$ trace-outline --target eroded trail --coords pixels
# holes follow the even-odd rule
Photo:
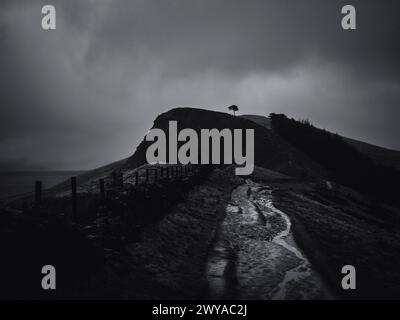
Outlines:
[[[286,214],[274,207],[270,188],[247,180],[245,184],[238,187],[232,192],[232,203],[226,207],[226,216],[221,226],[207,263],[207,275],[209,286],[209,298],[261,299],[329,299],[334,297],[295,242],[291,230],[291,221]]]

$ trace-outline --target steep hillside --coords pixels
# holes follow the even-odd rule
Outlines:
[[[395,168],[400,171],[400,151],[392,150],[367,143],[353,139],[343,137],[344,140],[354,146],[357,150],[366,155],[370,157],[375,163]]]
[[[376,164],[378,164],[395,168],[400,171],[400,151],[388,149],[357,140],[341,136],[343,140],[350,144],[354,147],[360,152],[371,158]],[[263,116],[257,115],[240,115],[244,118],[252,121],[268,129],[272,129],[271,125],[271,121],[270,117]]]
[[[158,116],[154,121],[153,128],[160,128],[164,130],[167,136],[167,145],[168,143],[168,127],[169,121],[175,120],[178,124],[178,130],[189,128],[193,129],[200,134],[200,129],[210,129],[215,128],[221,130],[226,128],[233,129],[255,129],[255,148],[254,153],[255,165],[295,177],[320,179],[326,177],[326,170],[308,157],[305,153],[296,149],[271,130],[252,121],[225,113],[193,108],[176,108]],[[147,163],[146,156],[146,151],[152,142],[148,142],[143,139],[132,156],[126,159],[120,160],[93,170],[87,172],[77,177],[77,183],[79,188],[85,185],[97,184],[98,179],[109,176],[116,171],[126,173]],[[62,194],[70,191],[70,181],[69,179],[46,191],[46,196],[57,194]],[[25,200],[19,198],[14,201],[19,204]],[[181,141],[177,146],[184,144]],[[222,152],[221,153],[221,159],[223,159]],[[29,194],[27,198],[32,197]]]
[[[280,114],[271,114],[271,124],[274,131],[287,141],[300,150],[304,152],[311,158],[329,171],[329,179],[352,188],[359,191],[375,200],[389,202],[393,204],[399,205],[397,186],[400,181],[400,172],[393,168],[377,164],[369,157],[363,153],[359,151],[352,145],[348,143],[340,136],[315,127],[307,121],[298,121],[288,118],[284,115]]]
[[[271,122],[269,117],[262,116],[256,115],[241,115],[240,117],[254,122],[258,124],[263,127],[268,128],[266,129],[271,129]]]
[[[272,131],[249,120],[224,113],[192,108],[176,108],[158,116],[154,122],[153,128],[158,128],[163,129],[168,138],[168,122],[175,120],[178,124],[178,131],[187,128],[191,128],[199,133],[201,129],[210,129],[215,128],[221,130],[225,128],[234,129],[255,129],[255,164],[261,167],[270,169],[293,176],[302,177],[325,177],[325,170],[300,151],[298,151]],[[145,156],[147,148],[152,142],[142,141],[133,156],[129,158],[124,167],[127,168],[135,168],[147,162]]]

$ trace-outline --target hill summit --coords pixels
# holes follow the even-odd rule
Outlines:
[[[158,116],[155,120],[152,129],[156,128],[161,129],[167,134],[167,148],[168,146],[168,129],[170,121],[177,121],[178,131],[186,128],[190,128],[194,130],[199,134],[201,129],[216,129],[220,130],[225,129],[254,129],[254,153],[255,165],[283,173],[289,175],[299,177],[324,177],[325,173],[324,169],[313,161],[301,151],[297,150],[275,133],[267,128],[247,119],[230,115],[230,114],[194,108],[176,108]],[[139,145],[133,155],[129,158],[125,164],[125,168],[136,168],[146,163],[146,150],[152,143],[144,140]]]

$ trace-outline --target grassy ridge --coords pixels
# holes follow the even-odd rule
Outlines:
[[[300,122],[293,119],[289,119],[284,115],[271,114],[271,123],[273,130],[294,146],[305,153],[312,159],[328,170],[329,174],[329,179],[357,190],[367,195],[372,199],[384,201],[400,205],[400,200],[398,196],[398,186],[400,182],[400,172],[393,168],[377,164],[370,158],[358,150],[338,135],[315,127],[307,121]]]

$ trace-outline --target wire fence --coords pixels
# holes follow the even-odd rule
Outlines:
[[[123,172],[119,170],[114,171],[106,177],[90,181],[92,185],[89,193],[91,196],[96,195],[102,203],[116,193],[120,193],[126,190],[141,186],[161,184],[178,180],[183,180],[201,174],[203,166],[199,165],[195,166],[191,164],[181,165],[150,165],[130,171]],[[79,192],[77,176],[70,177],[70,191],[66,191],[66,198],[69,198],[72,218],[76,223],[78,220],[78,194]],[[37,211],[44,207],[44,202],[48,199],[52,198],[47,191],[43,191],[43,181],[35,181],[33,205]]]

